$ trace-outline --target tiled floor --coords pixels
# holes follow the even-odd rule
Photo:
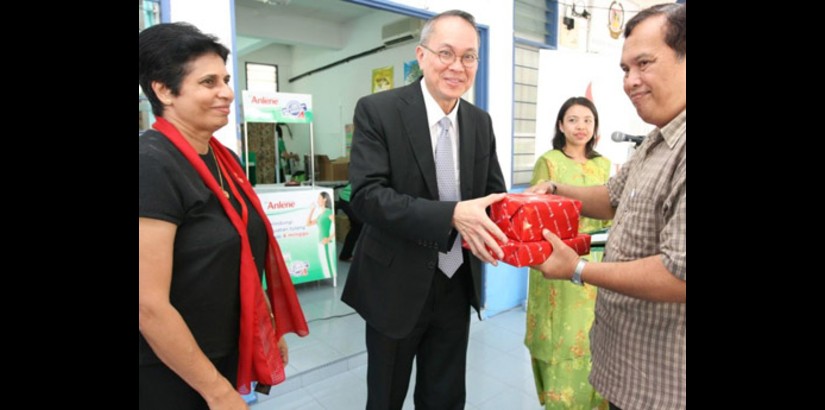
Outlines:
[[[364,341],[365,324],[362,318],[339,300],[349,267],[349,263],[339,263],[338,288],[333,288],[331,283],[304,284],[297,287],[300,300],[310,328],[310,337],[300,338],[291,334],[287,336],[290,349],[290,362],[286,370],[287,381],[273,388],[270,395],[258,395],[258,401],[250,406],[252,410],[318,409],[363,410],[366,404],[366,357]],[[473,313],[468,353],[466,409],[503,409],[512,410],[541,408],[536,397],[528,352],[523,344],[525,328],[525,311],[519,307],[482,321]],[[414,409],[412,396],[415,380],[414,374],[403,409]]]

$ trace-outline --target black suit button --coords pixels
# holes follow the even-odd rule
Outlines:
[[[436,268],[435,267],[435,262],[431,261],[427,263],[427,267],[430,269]]]

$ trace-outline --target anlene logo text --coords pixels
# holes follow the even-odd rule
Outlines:
[[[280,100],[271,98],[263,97],[257,97],[253,96],[252,99],[252,103],[256,104],[273,105],[278,105]]]
[[[295,202],[293,201],[279,201],[277,202],[267,202],[267,208],[268,210],[275,209],[294,208],[295,206]]]

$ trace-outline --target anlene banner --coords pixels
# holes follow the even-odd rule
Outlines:
[[[272,226],[274,235],[280,247],[293,283],[295,284],[333,278],[337,273],[333,191],[328,188],[319,188],[308,190],[297,188],[293,191],[258,192],[258,196]]]
[[[247,122],[282,123],[309,123],[313,121],[312,104],[312,98],[310,94],[279,93],[256,91],[242,90],[244,120]]]

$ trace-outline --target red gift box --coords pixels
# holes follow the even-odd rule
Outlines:
[[[519,267],[541,264],[552,254],[552,245],[545,240],[526,242],[521,242],[512,240],[508,240],[505,244],[498,243],[505,255],[501,260],[506,263],[514,266]],[[587,234],[579,234],[571,238],[561,240],[567,245],[572,248],[580,255],[585,255],[590,254],[591,236]],[[462,247],[469,249],[469,245],[463,240]]]
[[[543,229],[548,229],[562,239],[574,238],[578,232],[579,216],[581,208],[581,201],[555,195],[543,194],[522,194],[508,194],[504,199],[491,205],[491,218],[510,239],[522,242],[540,241],[544,239],[541,233]]]

